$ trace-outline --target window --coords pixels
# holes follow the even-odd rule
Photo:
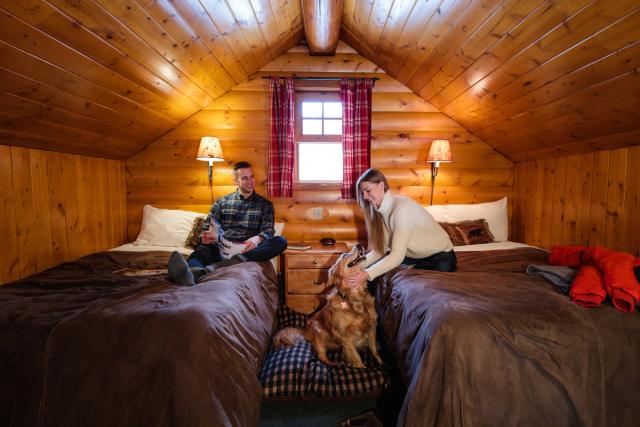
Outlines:
[[[304,93],[296,95],[296,180],[300,182],[342,182],[343,171],[342,152],[342,105],[338,93],[321,94],[317,93]]]

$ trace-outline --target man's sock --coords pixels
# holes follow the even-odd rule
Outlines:
[[[203,276],[208,272],[205,268],[201,267],[194,266],[190,266],[189,269],[193,275],[194,277],[195,282],[197,283],[199,278]]]
[[[174,251],[171,256],[168,265],[169,279],[174,283],[185,286],[191,286],[195,285],[195,278],[186,261],[183,257],[178,251]]]

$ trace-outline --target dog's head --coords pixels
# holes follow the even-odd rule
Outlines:
[[[343,280],[344,274],[349,271],[360,271],[364,268],[365,258],[364,249],[361,244],[356,244],[351,250],[350,252],[343,253],[329,270],[328,279],[328,285],[334,285],[343,294],[348,295],[352,295],[355,293],[361,293],[366,291],[365,287],[360,287],[364,289],[354,289],[346,285]]]

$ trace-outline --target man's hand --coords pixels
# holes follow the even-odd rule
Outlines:
[[[210,226],[209,229],[201,233],[201,239],[203,244],[211,244],[216,243],[218,239],[217,236],[217,232],[216,227],[214,227]]]
[[[245,241],[245,247],[242,252],[243,253],[247,252],[253,249],[259,245],[264,239],[262,236],[258,235],[250,238]]]
[[[352,271],[344,273],[343,279],[347,285],[347,286],[352,287],[358,287],[364,285],[366,281],[370,279],[370,277],[368,273],[364,271]]]

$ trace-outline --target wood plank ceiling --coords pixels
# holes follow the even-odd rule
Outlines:
[[[640,3],[636,0],[449,0],[367,1],[346,0],[342,24],[342,38],[363,55],[511,160],[517,161],[640,144]]]
[[[128,158],[298,43],[304,37],[300,0],[0,0],[0,143],[114,158]],[[634,0],[345,0],[340,37],[374,63],[509,158],[516,161],[640,144],[640,5]]]
[[[0,0],[0,143],[113,158],[128,158],[201,109],[296,44],[303,36],[300,0]]]

